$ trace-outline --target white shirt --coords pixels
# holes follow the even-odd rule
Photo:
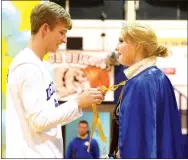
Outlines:
[[[30,48],[26,48],[18,54],[12,62],[9,69],[9,73],[7,77],[8,83],[7,81],[6,110],[6,158],[63,158],[63,145],[61,129],[61,125],[64,125],[76,119],[82,115],[82,111],[79,109],[77,104],[75,100],[69,101],[61,105],[59,105],[56,97],[55,88],[52,80],[47,69],[46,68],[44,62],[39,59],[33,52]]]

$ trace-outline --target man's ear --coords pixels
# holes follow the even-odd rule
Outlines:
[[[44,23],[41,27],[40,30],[43,38],[50,30],[49,25],[46,23]]]

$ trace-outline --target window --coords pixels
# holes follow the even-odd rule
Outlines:
[[[72,19],[101,19],[101,15],[104,11],[105,15],[106,13],[107,19],[111,19],[109,20],[118,19],[124,19],[124,0],[70,0],[70,8],[69,8]],[[64,7],[65,7],[65,0],[50,0],[52,1],[59,4]]]
[[[180,0],[182,1],[178,1],[160,0],[146,0],[144,1],[140,0],[139,3],[139,8],[136,13],[136,19],[139,20],[186,20],[187,18],[187,11],[188,7],[187,2]]]

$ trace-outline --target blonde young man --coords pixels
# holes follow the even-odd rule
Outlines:
[[[63,158],[63,148],[61,132],[61,126],[70,122],[76,119],[82,115],[82,108],[90,106],[94,103],[101,103],[103,96],[97,89],[89,89],[81,94],[75,99],[60,105],[58,103],[55,92],[54,84],[43,61],[45,54],[49,52],[55,52],[61,43],[66,43],[67,40],[66,35],[67,31],[72,27],[70,15],[60,6],[52,2],[48,2],[36,6],[33,10],[30,17],[31,25],[31,39],[27,47],[18,54],[12,62],[9,69],[9,73],[7,77],[7,88],[6,135],[6,158]]]

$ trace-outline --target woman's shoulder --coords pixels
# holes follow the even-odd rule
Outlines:
[[[133,85],[135,84],[137,86],[141,86],[150,84],[150,86],[153,86],[157,83],[161,83],[165,82],[169,83],[170,81],[166,75],[157,67],[155,66],[151,66],[153,67],[150,67],[141,72],[131,79],[130,79],[128,84]]]
[[[168,77],[156,66],[152,66],[144,70],[134,77],[133,78],[134,80],[139,81],[145,80],[160,79],[165,79]]]

